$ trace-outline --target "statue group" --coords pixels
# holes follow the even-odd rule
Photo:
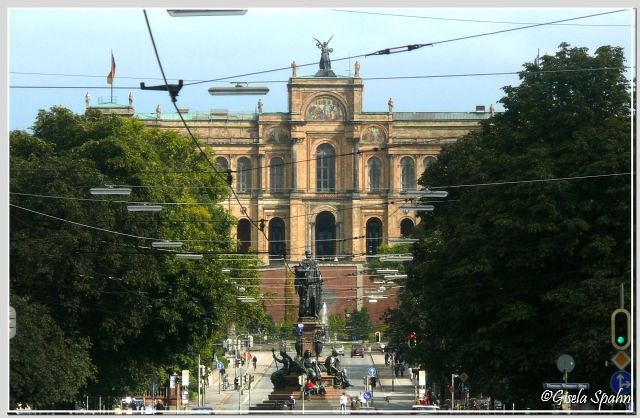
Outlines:
[[[273,358],[276,363],[280,363],[284,366],[271,374],[271,381],[275,389],[280,389],[285,387],[285,376],[291,375],[295,376],[304,375],[313,382],[318,384],[322,384],[322,367],[312,356],[310,350],[305,350],[303,356],[295,359],[291,358],[287,353],[285,348],[281,348],[279,353],[281,358],[277,357],[273,348],[272,353]],[[344,389],[350,386],[346,372],[340,365],[339,354],[333,349],[331,355],[326,358],[323,365],[326,371],[329,375],[334,376],[333,386]]]

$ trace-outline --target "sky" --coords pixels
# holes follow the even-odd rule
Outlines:
[[[562,42],[594,51],[601,45],[623,46],[629,65],[636,65],[634,10],[617,7],[525,8],[411,8],[405,7],[353,8],[267,7],[250,9],[243,16],[170,17],[165,8],[146,8],[149,23],[163,69],[171,84],[182,78],[185,84],[178,96],[177,106],[200,112],[223,108],[232,113],[251,113],[256,111],[258,96],[210,96],[207,88],[238,82],[270,87],[269,93],[262,98],[264,112],[287,112],[287,82],[291,74],[290,63],[296,61],[298,76],[314,76],[321,55],[314,38],[324,41],[330,39],[332,69],[339,76],[352,76],[355,60],[360,62],[360,74],[364,82],[363,111],[386,111],[389,98],[393,98],[396,112],[473,112],[477,105],[503,107],[497,102],[505,95],[501,87],[518,84],[517,72],[539,55],[554,54]],[[8,129],[30,130],[39,110],[61,105],[77,113],[84,113],[86,92],[90,95],[92,104],[111,99],[106,77],[110,70],[112,50],[116,65],[113,93],[115,103],[127,104],[129,93],[133,94],[135,112],[153,113],[158,105],[166,112],[174,109],[167,92],[140,90],[140,82],[150,85],[162,84],[162,77],[142,8],[49,8],[8,8]],[[387,55],[362,56],[387,48],[430,43],[434,45]],[[566,22],[490,34],[504,30],[607,12],[611,13]],[[507,72],[512,74],[476,75]]]

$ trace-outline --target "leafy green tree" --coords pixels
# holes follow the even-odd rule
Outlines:
[[[474,390],[514,403],[519,407],[549,408],[539,401],[541,383],[561,379],[554,362],[561,353],[571,354],[577,363],[571,380],[590,382],[594,390],[607,390],[610,371],[602,366],[610,356],[609,315],[618,305],[618,289],[621,282],[630,290],[631,254],[631,159],[630,90],[625,76],[623,49],[604,45],[590,55],[586,48],[572,48],[563,43],[554,56],[544,56],[541,65],[524,64],[520,85],[505,87],[504,112],[482,123],[479,131],[443,148],[436,164],[428,168],[421,179],[421,185],[449,190],[449,198],[431,214],[423,215],[414,235],[420,237],[398,309],[390,313],[389,318],[402,333],[414,328],[418,333],[418,346],[410,355],[429,367],[430,375],[436,382],[454,373],[467,372]]]
[[[359,340],[371,340],[374,329],[370,317],[367,307],[364,307],[359,310],[352,311],[346,320],[345,327],[349,331],[350,335]]]
[[[51,317],[46,307],[33,303],[22,297],[13,297],[11,304],[16,309],[18,329],[15,336],[11,341],[10,359],[11,377],[10,404],[13,409],[18,403],[27,403],[33,408],[40,409],[44,406],[61,404],[75,400],[77,393],[95,373],[89,354],[90,343],[87,338],[67,339],[60,327]]]
[[[165,380],[171,372],[186,368],[196,371],[197,353],[207,354],[212,342],[221,340],[229,322],[244,328],[265,318],[261,305],[240,304],[237,300],[238,291],[221,269],[232,268],[232,274],[253,267],[254,280],[246,284],[257,284],[257,260],[234,254],[238,245],[230,238],[235,219],[217,203],[229,193],[225,176],[215,173],[203,155],[195,151],[192,141],[176,132],[147,129],[140,122],[90,111],[80,117],[59,106],[47,111],[41,111],[34,125],[34,135],[16,130],[10,137],[11,202],[10,215],[10,281],[11,301],[21,298],[35,309],[44,308],[80,360],[88,352],[92,363],[77,375],[79,381],[64,388],[43,387],[36,389],[70,394],[80,386],[89,394],[112,395],[142,391],[158,378]],[[151,249],[151,242],[159,240],[183,241],[181,252],[203,253],[204,257],[198,261],[176,259],[174,252]],[[113,196],[93,197],[88,193],[91,186],[128,185],[133,191],[130,197]],[[127,202],[165,202],[160,213],[134,213],[127,210]],[[20,330],[27,335],[37,333],[27,325]],[[13,368],[11,388],[18,385]],[[257,287],[250,286],[247,294],[257,294]],[[67,366],[62,362],[57,368],[64,370]],[[31,376],[26,381],[35,381],[38,376]],[[21,396],[29,396],[23,387]]]
[[[330,314],[328,317],[328,325],[330,336],[338,335],[340,339],[346,337],[345,330],[345,322],[339,314]]]

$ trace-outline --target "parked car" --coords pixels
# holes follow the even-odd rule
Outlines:
[[[341,345],[335,345],[333,346],[333,350],[337,350],[335,351],[340,355],[344,355],[344,345],[340,344]]]
[[[360,357],[364,357],[364,347],[361,345],[355,345],[355,343],[352,347],[351,352],[351,357],[360,356]]]

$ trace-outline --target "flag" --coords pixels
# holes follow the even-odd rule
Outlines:
[[[116,66],[115,61],[113,55],[113,53],[111,53],[111,69],[108,75],[107,76],[107,82],[108,84],[112,84],[113,83],[113,79],[115,76]]]

